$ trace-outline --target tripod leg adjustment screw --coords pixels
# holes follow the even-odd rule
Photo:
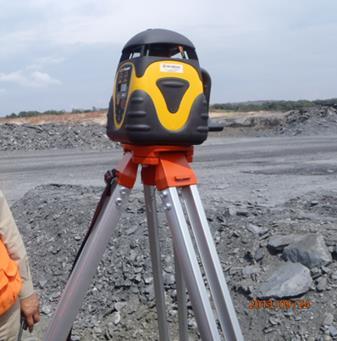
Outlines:
[[[127,193],[127,191],[125,187],[121,187],[120,192],[121,196],[125,196]]]
[[[161,199],[162,199],[166,198],[168,194],[167,191],[164,191],[160,193],[160,195]]]
[[[122,204],[122,199],[120,197],[116,198],[116,202],[115,200],[116,206],[120,207]]]
[[[168,211],[169,210],[173,207],[172,206],[170,203],[166,203],[164,206],[164,210]]]

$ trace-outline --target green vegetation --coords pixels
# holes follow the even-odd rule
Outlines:
[[[320,100],[308,101],[310,100],[286,101],[253,101],[234,103],[229,103],[215,104],[211,105],[210,109],[216,111],[216,110],[233,111],[239,111],[243,112],[252,111],[284,111],[305,109],[311,107],[323,105],[332,106],[332,105],[337,106],[337,97],[332,99]]]
[[[17,113],[13,113],[11,114],[6,116],[7,118],[26,117],[30,117],[42,115],[60,115],[65,113],[65,111],[64,110],[60,111],[53,110],[49,110],[44,112],[34,111],[22,111],[16,114]]]
[[[43,112],[37,111],[22,111],[18,113],[13,113],[9,115],[5,116],[8,118],[17,118],[38,116],[45,115],[61,115],[66,113],[66,111],[64,110],[58,110],[60,111],[54,110],[48,110]],[[93,109],[82,109],[76,108],[72,109],[71,113],[88,113],[93,112],[107,110],[105,109],[101,109],[94,107],[91,108]]]

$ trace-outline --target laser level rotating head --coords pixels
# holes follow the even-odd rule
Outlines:
[[[210,77],[206,71],[200,68],[194,45],[189,39],[182,35],[173,31],[162,29],[149,29],[136,35],[125,44],[116,74],[113,92],[109,106],[107,132],[110,139],[124,143],[140,145],[189,145],[200,144],[207,138],[208,130],[208,112],[211,82]]]

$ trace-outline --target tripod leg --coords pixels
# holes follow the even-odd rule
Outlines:
[[[217,327],[206,289],[191,238],[177,190],[174,186],[160,192],[164,205],[169,226],[172,232],[173,242],[177,255],[177,259],[180,265],[189,294],[201,336],[204,341],[211,341],[220,340],[220,336]]]
[[[182,192],[183,198],[185,202],[188,215],[197,244],[206,274],[213,298],[218,317],[226,340],[243,340],[243,337],[226,282],[212,236],[208,224],[204,209],[202,205],[196,184],[183,188]]]
[[[187,303],[185,283],[184,284],[183,276],[178,260],[178,256],[176,251],[174,251],[175,255],[175,263],[176,285],[177,297],[178,309],[179,331],[179,341],[188,341],[188,335],[187,314]]]
[[[155,188],[152,186],[144,185],[144,193],[149,235],[150,249],[151,256],[154,281],[154,287],[156,300],[156,304],[158,319],[160,341],[169,341],[169,335],[167,318],[166,313],[165,297],[164,290],[162,272],[160,254],[160,248],[158,232],[158,222],[156,202],[155,193]]]
[[[86,243],[67,283],[57,307],[56,312],[48,327],[44,341],[61,341],[66,340],[68,334],[79,310],[82,302],[86,294],[100,260],[107,246],[113,231],[119,220],[124,205],[127,201],[130,191],[130,189],[121,186],[117,184],[110,196],[106,205],[102,211]]]

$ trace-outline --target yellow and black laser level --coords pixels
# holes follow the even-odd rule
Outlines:
[[[193,43],[184,36],[173,31],[162,29],[149,29],[138,34],[129,40],[123,48],[115,79],[113,93],[109,106],[107,132],[110,139],[128,144],[153,145],[191,145],[200,144],[207,138],[208,130],[208,112],[211,83],[210,75],[199,66],[198,58]]]

